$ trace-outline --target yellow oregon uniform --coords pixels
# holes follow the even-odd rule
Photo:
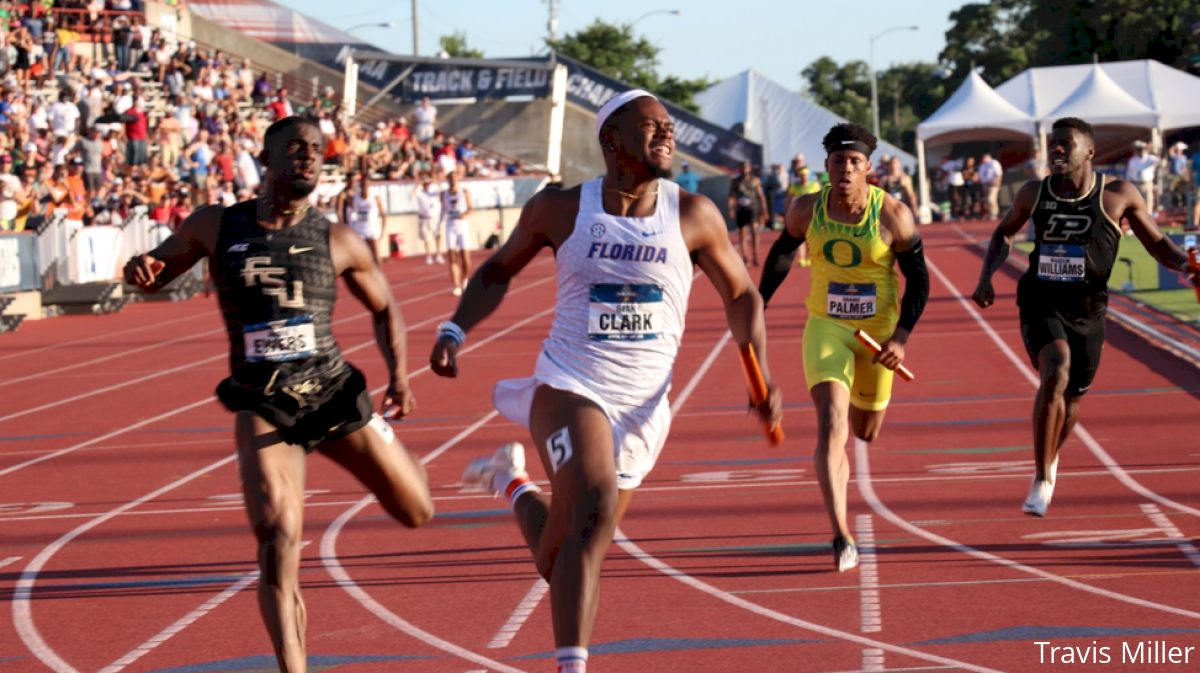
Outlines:
[[[826,186],[819,195],[806,236],[812,262],[812,282],[807,302],[808,316],[803,345],[806,380],[809,387],[828,381],[839,381],[851,392],[851,405],[864,410],[882,410],[890,399],[893,371],[870,361],[875,355],[852,336],[855,330],[862,329],[880,343],[891,336],[898,321],[898,289],[892,248],[880,237],[880,213],[885,197],[883,190],[870,185],[866,211],[859,222],[851,224],[833,220],[826,211],[831,188]]]

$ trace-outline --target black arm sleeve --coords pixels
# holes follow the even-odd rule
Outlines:
[[[786,277],[791,268],[796,250],[803,244],[805,238],[792,236],[785,228],[767,254],[759,286],[759,292],[762,297],[765,308],[771,297]]]
[[[930,288],[929,278],[923,252],[923,243],[919,241],[911,249],[896,253],[897,262],[906,280],[905,289],[901,302],[898,326],[909,332],[915,327],[926,305]]]

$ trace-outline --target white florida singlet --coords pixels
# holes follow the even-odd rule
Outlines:
[[[600,178],[581,185],[580,205],[573,232],[556,253],[557,277],[556,315],[542,352],[552,363],[605,399],[625,404],[639,404],[665,394],[670,386],[673,366],[684,329],[684,318],[693,278],[693,265],[680,228],[678,184],[660,179],[655,214],[645,218],[612,216],[603,211]]]
[[[378,205],[373,195],[369,195],[365,198],[355,193],[351,206],[351,227],[365,239],[376,240],[382,238],[382,229]]]

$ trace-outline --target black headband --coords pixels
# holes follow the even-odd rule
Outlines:
[[[838,151],[851,150],[860,152],[869,158],[871,154],[871,148],[865,143],[859,140],[850,139],[846,140],[837,141],[836,145],[829,154]]]

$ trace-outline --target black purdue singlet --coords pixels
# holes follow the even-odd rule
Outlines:
[[[1120,226],[1103,210],[1103,190],[1106,176],[1093,172],[1091,190],[1077,199],[1067,199],[1055,195],[1051,186],[1051,176],[1043,179],[1031,217],[1035,235],[1035,246],[1029,257],[1030,265],[1020,280],[1018,288],[1018,303],[1022,305],[1037,304],[1070,314],[1089,314],[1104,310],[1108,299],[1107,284],[1116,256],[1121,236]]]
[[[211,267],[230,341],[230,365],[233,383],[241,387],[259,389],[269,396],[272,391],[287,388],[319,398],[331,392],[330,388],[350,371],[332,335],[330,326],[336,297],[336,276],[330,253],[330,222],[313,209],[295,225],[279,230],[266,230],[258,223],[255,200],[247,200],[224,210]]]

